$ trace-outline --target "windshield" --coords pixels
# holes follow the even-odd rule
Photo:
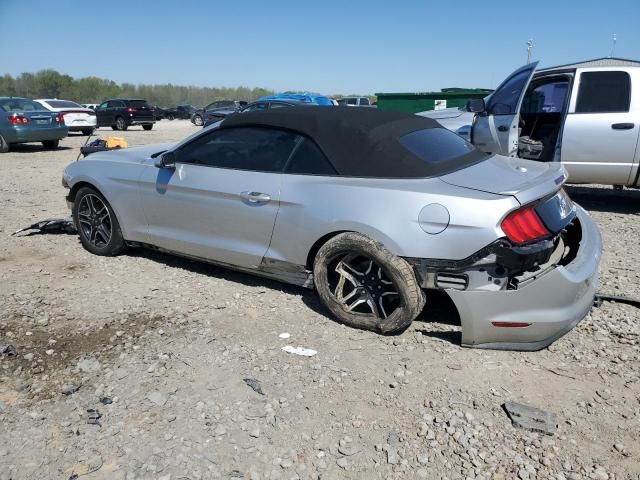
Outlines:
[[[3,111],[8,112],[42,111],[45,110],[43,106],[36,102],[30,100],[18,98],[12,98],[0,100],[0,107]]]
[[[149,106],[145,100],[132,100],[128,101],[129,106],[133,108],[140,108],[149,107]]]
[[[53,108],[83,108],[82,106],[76,103],[71,101],[61,100],[47,100],[49,101],[45,101]]]
[[[326,97],[316,97],[316,99],[315,99],[317,104],[323,106],[328,106],[333,105],[330,99]]]

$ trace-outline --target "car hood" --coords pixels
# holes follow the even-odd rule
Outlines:
[[[544,163],[512,157],[494,155],[486,160],[466,168],[445,175],[439,178],[448,184],[485,192],[508,196],[514,196],[522,204],[529,203],[557,191],[567,179],[567,172],[559,163]]]
[[[139,163],[149,158],[155,153],[165,151],[171,148],[175,144],[168,143],[164,144],[157,144],[131,147],[107,151],[97,152],[89,155],[83,160],[102,160],[118,162],[132,162]]]
[[[455,106],[454,108],[450,108],[437,110],[432,110],[415,113],[417,115],[437,120],[449,118],[456,118],[462,116],[463,114],[470,113],[465,110],[461,110]]]

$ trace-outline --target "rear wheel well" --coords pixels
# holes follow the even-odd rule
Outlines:
[[[342,233],[349,232],[346,230],[342,230],[329,233],[323,236],[316,241],[312,246],[307,256],[306,269],[313,271],[313,267],[315,258],[318,251],[327,241],[336,236]]]

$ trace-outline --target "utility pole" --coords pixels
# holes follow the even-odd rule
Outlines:
[[[612,39],[612,47],[611,52],[609,56],[610,58],[614,57],[616,44],[617,38],[616,34],[614,32]]]
[[[531,54],[533,46],[533,40],[531,39],[529,39],[527,43],[527,64],[531,63]]]

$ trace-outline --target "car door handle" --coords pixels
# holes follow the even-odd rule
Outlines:
[[[270,195],[264,193],[251,191],[245,191],[240,194],[242,199],[247,201],[251,203],[265,203],[270,201],[271,199]]]
[[[616,123],[611,125],[611,128],[617,130],[629,130],[634,128],[635,124],[633,123]]]
[[[509,127],[504,125],[502,125],[497,128],[498,131],[505,132],[509,130]]]

